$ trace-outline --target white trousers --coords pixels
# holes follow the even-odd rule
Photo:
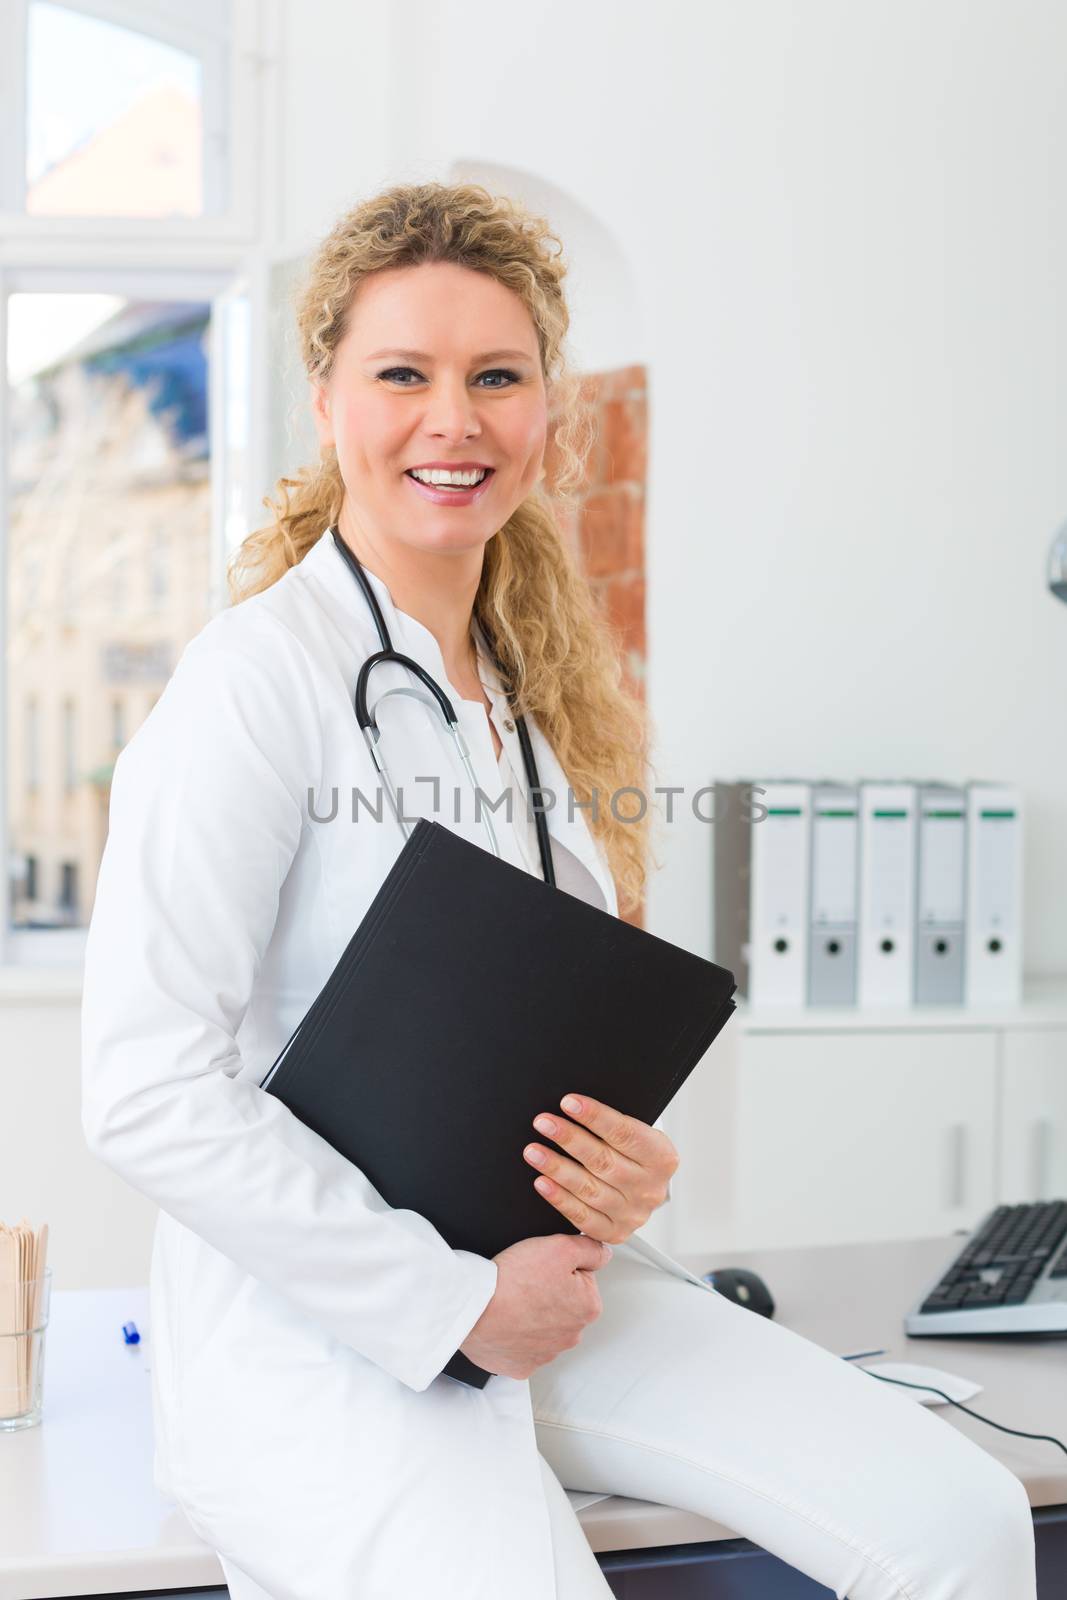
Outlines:
[[[539,1451],[566,1488],[622,1494],[681,1508],[723,1523],[847,1600],[1036,1600],[1034,1533],[1027,1495],[1019,1479],[934,1411],[788,1329],[717,1294],[662,1272],[622,1246],[597,1276],[605,1309],[575,1347],[530,1378]],[[602,1600],[611,1592],[603,1575],[567,1542],[569,1568],[560,1572],[557,1600]]]
[[[709,1290],[669,1275],[622,1246],[597,1276],[605,1309],[575,1347],[530,1378],[544,1490],[551,1520],[558,1600],[605,1600],[611,1593],[563,1489],[609,1492],[675,1506],[724,1523],[847,1600],[1036,1600],[1034,1535],[1028,1499],[1019,1479],[941,1416],[790,1330]],[[222,1557],[232,1600],[270,1600],[263,1590]]]

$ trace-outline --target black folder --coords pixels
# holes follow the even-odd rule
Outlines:
[[[539,1111],[564,1116],[558,1103],[566,1092],[585,1093],[650,1124],[659,1117],[734,1010],[734,974],[550,885],[435,822],[419,819],[328,980],[260,1085],[362,1170],[389,1205],[422,1213],[452,1246],[490,1257],[524,1237],[580,1231],[532,1187],[536,1172],[521,1154],[531,1140],[553,1147],[531,1124]],[[481,1388],[490,1376],[457,1351],[444,1373]]]

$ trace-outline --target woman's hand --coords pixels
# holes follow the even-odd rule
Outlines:
[[[574,1120],[543,1112],[533,1119],[533,1127],[567,1151],[564,1155],[536,1143],[525,1147],[524,1158],[543,1174],[534,1181],[537,1190],[585,1235],[611,1244],[624,1243],[667,1198],[668,1182],[680,1163],[677,1151],[667,1134],[587,1096],[565,1095],[560,1104]]]
[[[459,1349],[482,1370],[524,1380],[564,1350],[577,1346],[586,1326],[600,1316],[602,1304],[594,1273],[611,1258],[611,1246],[582,1236],[556,1234],[523,1239],[493,1257],[498,1269],[496,1288],[491,1300]]]

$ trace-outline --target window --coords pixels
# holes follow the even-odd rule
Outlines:
[[[125,611],[127,583],[127,561],[125,547],[126,541],[122,530],[115,530],[109,539],[107,559],[110,579],[109,590],[109,603],[113,619],[119,619]]]
[[[168,598],[169,586],[169,553],[166,527],[158,524],[152,531],[149,549],[148,589],[150,602],[157,607]]]
[[[29,6],[26,189],[26,210],[35,215],[198,215],[203,212],[203,72],[197,57],[144,34],[61,5],[35,0]]]
[[[31,698],[26,701],[25,716],[25,787],[29,794],[35,794],[40,786],[40,739],[39,708],[36,700]]]
[[[114,760],[159,697],[184,645],[227,600],[224,556],[262,513],[262,495],[280,473],[267,468],[268,405],[251,402],[266,390],[268,269],[256,212],[264,131],[277,127],[277,76],[262,69],[278,58],[280,0],[0,0],[0,425],[0,699],[8,714],[0,720],[0,962],[79,963],[106,833]]]
[[[78,872],[77,863],[64,860],[61,864],[61,871],[59,891],[59,905],[61,910],[69,915],[72,920],[76,917],[78,909]]]
[[[68,699],[63,702],[62,711],[62,765],[64,790],[68,795],[75,789],[77,781],[77,727],[76,708],[74,702]]]
[[[245,0],[184,0],[180,7],[161,0],[6,0],[5,34],[0,41],[20,64],[19,94],[8,97],[6,135],[14,157],[6,176],[5,209],[31,217],[162,219],[197,219],[223,216],[230,208],[230,123],[241,98],[233,93],[233,27],[249,9]]]
[[[59,591],[59,606],[62,623],[66,627],[73,627],[77,622],[79,590],[78,578],[79,548],[77,542],[73,542],[65,552],[60,572]]]

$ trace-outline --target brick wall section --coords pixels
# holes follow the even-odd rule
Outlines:
[[[588,459],[586,481],[572,508],[558,511],[559,524],[578,552],[584,572],[619,636],[625,679],[631,691],[644,701],[646,657],[645,591],[645,488],[647,472],[647,392],[645,367],[636,365],[583,377],[583,391],[595,408],[598,434]],[[642,906],[625,920],[643,926]],[[550,444],[546,460],[550,473],[553,464]]]
[[[619,630],[626,678],[631,690],[643,699],[646,655],[644,513],[647,466],[647,405],[645,368],[637,365],[583,377],[583,390],[596,412],[597,436],[588,459],[586,481],[573,507],[559,512],[559,523],[580,555],[582,567],[613,625]],[[546,462],[551,471],[551,444]]]

